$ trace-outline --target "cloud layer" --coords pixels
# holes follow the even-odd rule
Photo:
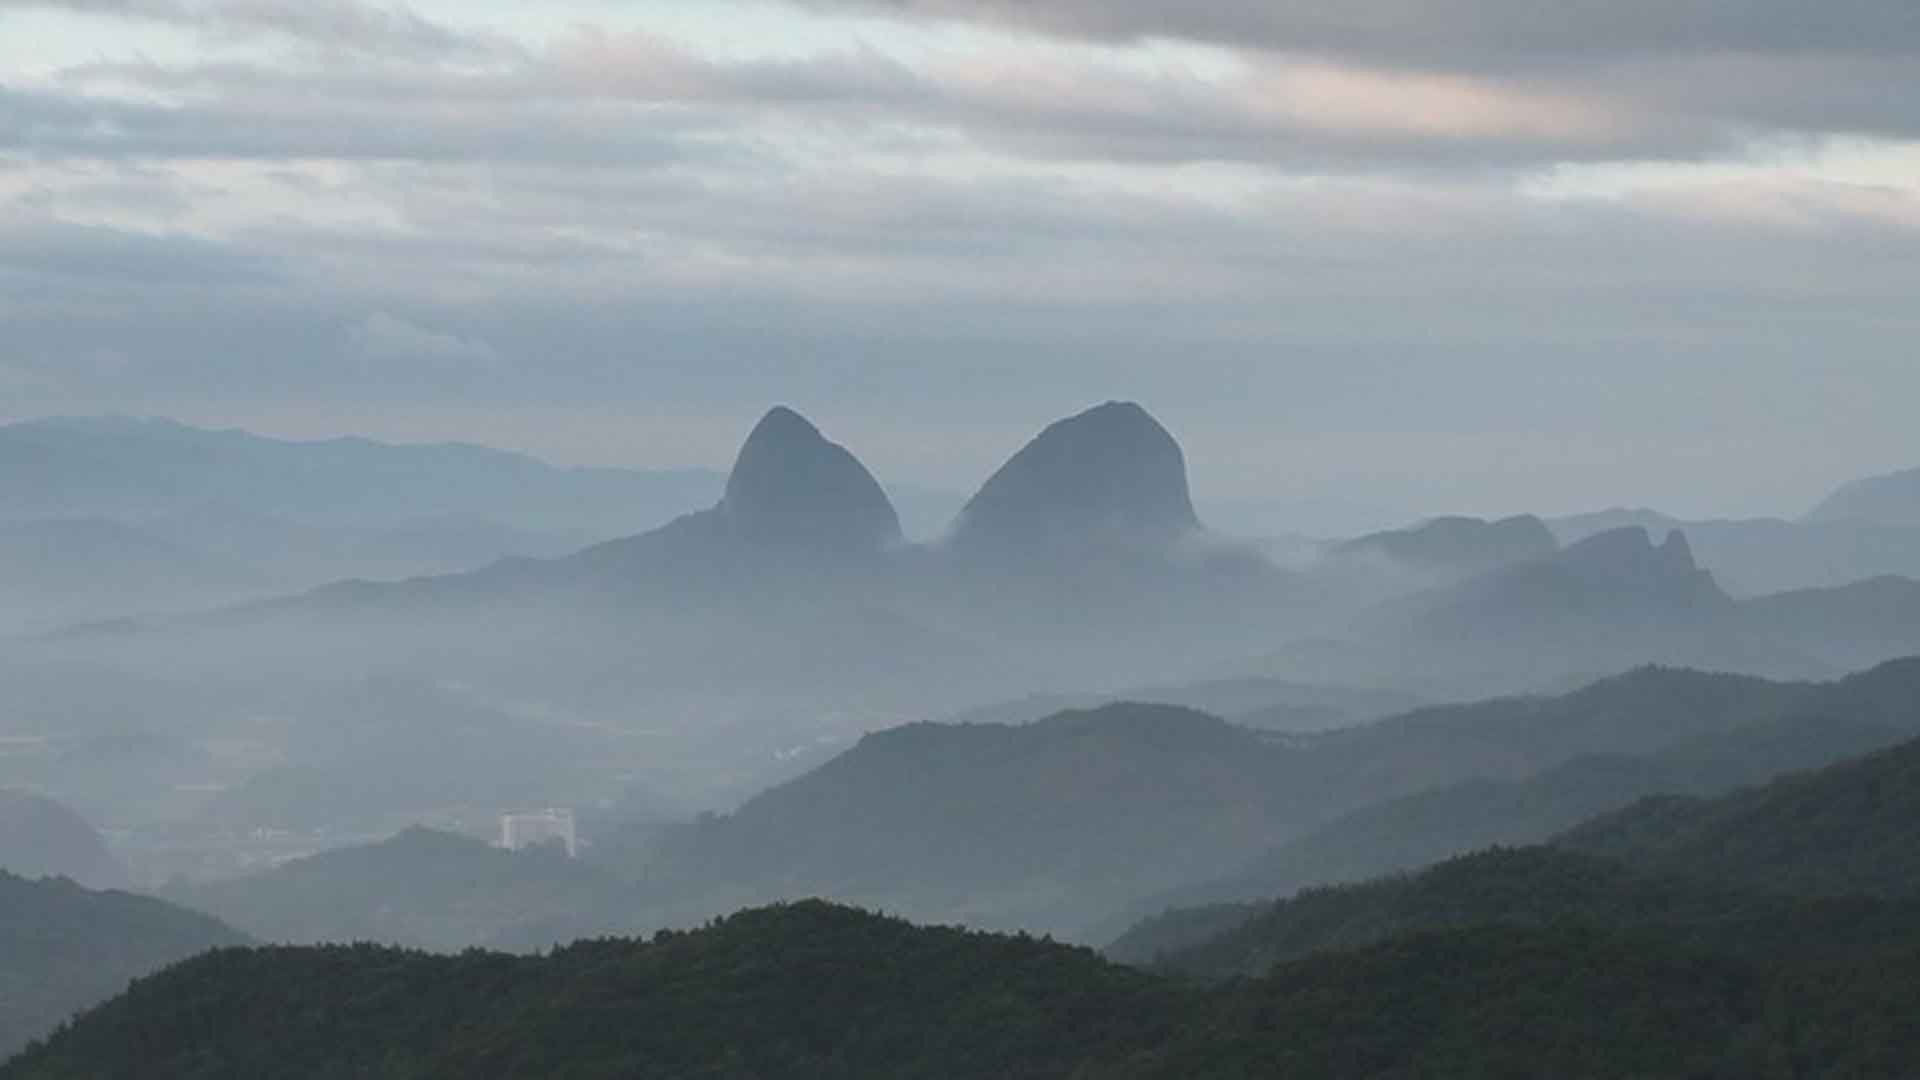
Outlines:
[[[938,484],[978,473],[1025,424],[1105,396],[1142,396],[1200,431],[1195,452],[1242,494],[1342,487],[1342,456],[1419,509],[1524,505],[1579,475],[1568,504],[1645,484],[1745,475],[1756,453],[1800,495],[1898,452],[1905,430],[1869,377],[1920,393],[1909,359],[1920,280],[1920,31],[1909,3],[1672,2],[1539,5],[1478,0],[1311,5],[925,0],[701,7],[698,19],[562,5],[536,26],[476,8],[279,0],[0,0],[0,37],[20,42],[0,72],[0,317],[12,349],[0,374],[16,410],[187,406],[238,420],[300,407],[359,418],[467,407],[475,417],[631,408],[730,418],[777,398],[815,403]],[[1420,503],[1421,437],[1479,476],[1443,503]],[[1783,423],[1818,431],[1838,411],[1850,421],[1809,461],[1800,435],[1755,451]],[[559,438],[539,450],[614,460],[624,436],[607,428],[599,452]],[[736,423],[687,454],[722,461]],[[1527,446],[1538,476],[1488,447]],[[1653,462],[1698,455],[1698,473]]]

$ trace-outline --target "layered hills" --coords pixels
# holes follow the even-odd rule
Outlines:
[[[210,949],[245,944],[247,939],[213,919],[157,900],[125,893],[91,891],[61,877],[34,881],[0,870],[0,1057],[11,1055],[32,1039],[51,1034],[58,1024],[124,990],[129,981]]]
[[[1877,753],[1715,798],[1672,796],[1653,798],[1577,827],[1555,841],[1564,848],[1608,856],[1651,870],[1799,895],[1820,896],[1855,895],[1920,898],[1920,847],[1913,828],[1920,812],[1920,742],[1911,741]],[[1903,693],[1886,699],[1888,709],[1912,711],[1914,698]]]
[[[1136,915],[1167,908],[1285,896],[1305,887],[1355,881],[1414,868],[1489,846],[1540,843],[1577,824],[1653,795],[1715,795],[1892,745],[1920,731],[1920,719],[1898,703],[1920,699],[1920,661],[1900,661],[1829,684],[1778,683],[1652,670],[1598,684],[1567,700],[1600,731],[1628,715],[1656,725],[1678,716],[1675,705],[1685,695],[1727,694],[1741,720],[1719,730],[1698,729],[1664,745],[1619,743],[1603,752],[1572,754],[1562,762],[1525,776],[1484,775],[1363,806],[1262,853],[1232,874],[1144,901]],[[1645,692],[1664,683],[1669,698]]]

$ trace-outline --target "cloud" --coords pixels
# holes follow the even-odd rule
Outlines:
[[[509,41],[496,35],[458,30],[426,18],[400,4],[378,5],[352,0],[0,0],[0,13],[8,9],[42,9],[175,25],[220,38],[273,37],[317,48],[363,54],[421,58],[452,57],[481,58],[510,55],[516,51]]]
[[[1343,3],[1274,3],[1267,0],[863,0],[808,0],[812,7],[876,10],[907,16],[981,20],[1073,36],[1109,39],[1167,38],[1375,59],[1396,64],[1485,67],[1569,62],[1629,55],[1689,53],[1898,54],[1920,50],[1920,9],[1906,0],[1834,0],[1814,6],[1799,0],[1617,0],[1541,3],[1536,0],[1349,0]]]
[[[483,341],[425,328],[385,312],[375,312],[348,329],[346,337],[349,349],[361,356],[373,359],[419,362],[445,366],[490,365],[499,358],[495,350]]]

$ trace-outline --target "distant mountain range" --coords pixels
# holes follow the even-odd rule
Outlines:
[[[469,569],[509,555],[557,555],[603,538],[657,525],[713,496],[723,477],[704,470],[649,472],[613,469],[561,469],[521,455],[464,444],[401,446],[352,437],[299,443],[232,430],[210,431],[160,419],[102,417],[35,420],[0,426],[0,597],[10,602],[0,629],[28,629],[111,616],[202,607],[354,577],[398,577]]]
[[[1910,469],[1894,473],[1867,478],[1848,483],[1825,499],[1808,514],[1806,520],[1813,523],[1836,522],[1869,522],[1874,524],[1920,528],[1920,469]]]

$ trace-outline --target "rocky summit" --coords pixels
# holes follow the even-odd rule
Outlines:
[[[844,552],[867,551],[902,543],[903,536],[896,511],[875,478],[851,452],[825,438],[812,423],[785,406],[772,408],[754,429],[739,452],[717,514],[734,537],[751,544]]]
[[[1050,425],[998,470],[964,508],[953,533],[952,546],[963,553],[1062,552],[1093,546],[1166,544],[1201,528],[1191,501],[1183,451],[1168,431],[1136,403],[1110,402]]]

